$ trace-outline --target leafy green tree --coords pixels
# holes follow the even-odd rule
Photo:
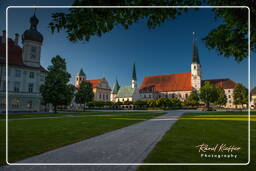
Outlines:
[[[66,70],[66,64],[65,59],[61,58],[58,54],[57,56],[52,58],[51,63],[52,61],[52,65],[48,67],[48,72],[45,79],[45,83],[40,87],[40,91],[43,98],[44,103],[48,104],[52,104],[54,108],[54,112],[57,113],[57,106],[60,105],[66,105],[71,102],[70,97],[72,93],[68,85],[69,80],[71,76],[70,75]]]
[[[148,100],[147,103],[148,106],[151,107],[156,107],[156,100]]]
[[[202,87],[200,89],[200,99],[205,103],[207,110],[209,107],[210,103],[215,103],[217,101],[218,97],[218,95],[216,87],[213,85],[208,81],[206,81]]]
[[[120,25],[127,29],[133,24],[142,19],[146,20],[147,26],[152,29],[169,19],[175,19],[180,15],[185,13],[189,10],[185,8],[162,9],[152,8],[145,9],[131,8],[118,9],[90,8],[86,9],[77,8],[75,9],[70,9],[68,13],[56,13],[52,14],[52,20],[49,24],[52,32],[65,30],[70,41],[84,40],[89,41],[92,36],[100,36],[105,33]],[[208,48],[216,50],[219,55],[223,55],[226,57],[233,56],[236,61],[240,61],[248,56],[248,27],[248,10],[245,8],[238,8],[234,9],[222,8],[220,9],[214,8],[211,10],[215,13],[215,17],[220,19],[224,23],[210,31],[208,35],[203,39],[205,42]],[[138,0],[130,0],[108,1],[96,0],[92,1],[88,0],[75,0],[72,6],[88,6],[92,5],[97,6],[99,5],[104,6],[131,6],[135,5],[140,6],[166,6],[189,5],[209,5],[222,6],[226,5],[241,6],[246,6],[250,7],[251,15],[251,49],[254,53],[256,50],[256,20],[252,20],[256,17],[256,8],[255,1],[251,0],[245,1],[223,0],[157,0],[159,1],[151,0],[144,1]]]
[[[248,105],[248,89],[241,84],[237,84],[234,89],[233,96],[234,100],[234,104],[237,105],[244,105],[244,104]]]
[[[172,107],[179,108],[181,108],[182,104],[181,100],[180,100],[177,98],[172,98],[170,99],[171,101]]]
[[[142,100],[138,100],[134,102],[134,105],[137,107],[142,108],[147,106],[147,102]]]
[[[84,111],[85,109],[86,103],[88,103],[92,101],[94,96],[92,84],[90,82],[86,81],[82,81],[80,84],[79,88],[78,88],[76,93],[75,94],[75,102],[79,104],[83,104],[84,106]]]
[[[214,104],[221,106],[222,106],[226,105],[227,101],[227,97],[225,93],[224,89],[218,86],[216,86],[217,95],[218,95],[217,99]]]
[[[185,101],[185,105],[190,106],[198,106],[199,104],[199,95],[197,91],[193,90]]]

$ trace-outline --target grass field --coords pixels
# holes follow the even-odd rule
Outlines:
[[[214,112],[210,113],[185,113],[164,136],[161,141],[157,144],[153,150],[144,161],[146,163],[247,163],[248,159],[248,117],[247,113],[217,112],[219,113]],[[218,170],[230,170],[234,171],[239,170],[239,171],[246,170],[255,170],[256,168],[255,162],[256,156],[256,146],[255,139],[256,129],[255,125],[256,117],[256,112],[252,112],[251,119],[251,162],[249,166],[142,166],[137,170],[142,171],[161,170],[165,171],[173,170],[177,171],[182,170],[195,170],[199,171]],[[213,151],[199,152],[199,150],[196,146],[204,143],[209,145],[209,147],[223,144],[228,146],[233,145],[241,148],[240,150],[231,152],[223,151],[219,151],[219,146]],[[221,154],[219,155],[230,154],[237,155],[237,158],[209,158],[201,157],[201,154]]]
[[[113,113],[106,112],[108,113],[97,112],[93,116],[91,112],[87,117],[86,115],[89,113],[64,114],[49,114],[51,116],[64,116],[60,118],[53,118],[31,119],[31,117],[47,117],[48,114],[34,114],[20,115],[22,114],[13,115],[12,114],[13,118],[21,119],[23,117],[26,119],[22,120],[11,120],[8,122],[9,132],[9,145],[9,162],[12,162],[50,150],[69,144],[76,142],[95,136],[117,129],[128,126],[132,124],[152,118],[164,114],[162,113],[146,113],[142,114],[128,113],[125,116],[125,113],[119,113],[111,112]],[[0,120],[0,163],[1,165],[5,164],[5,120]],[[71,115],[84,115],[85,117],[68,117]]]

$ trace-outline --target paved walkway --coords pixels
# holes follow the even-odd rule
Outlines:
[[[168,111],[167,115],[160,116],[156,118],[142,122],[95,137],[63,147],[35,156],[26,159],[18,162],[19,163],[89,163],[142,163],[144,159],[166,132],[176,121],[183,112],[184,111]],[[4,170],[27,171],[29,170],[34,171],[65,171],[76,170],[74,171],[95,170],[119,171],[136,170],[137,166],[126,165],[122,166],[60,166],[33,166],[8,166],[4,167]]]

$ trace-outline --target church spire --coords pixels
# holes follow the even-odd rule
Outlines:
[[[198,53],[197,40],[195,37],[195,32],[193,32],[193,36],[192,49],[192,63],[200,64],[199,55]]]
[[[113,94],[117,94],[120,88],[120,86],[117,79],[116,80],[115,84],[111,93]]]
[[[136,71],[135,64],[134,62],[133,66],[132,79],[133,80],[137,81]]]
[[[137,82],[136,84],[137,78],[136,73],[135,62],[133,65],[132,78],[132,86],[131,84],[132,88],[137,88]]]

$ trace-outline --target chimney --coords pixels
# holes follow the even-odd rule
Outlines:
[[[17,33],[15,33],[15,36],[14,41],[15,45],[18,45],[19,39],[19,34]]]
[[[6,42],[6,32],[7,31],[3,30],[2,43],[5,44]]]

